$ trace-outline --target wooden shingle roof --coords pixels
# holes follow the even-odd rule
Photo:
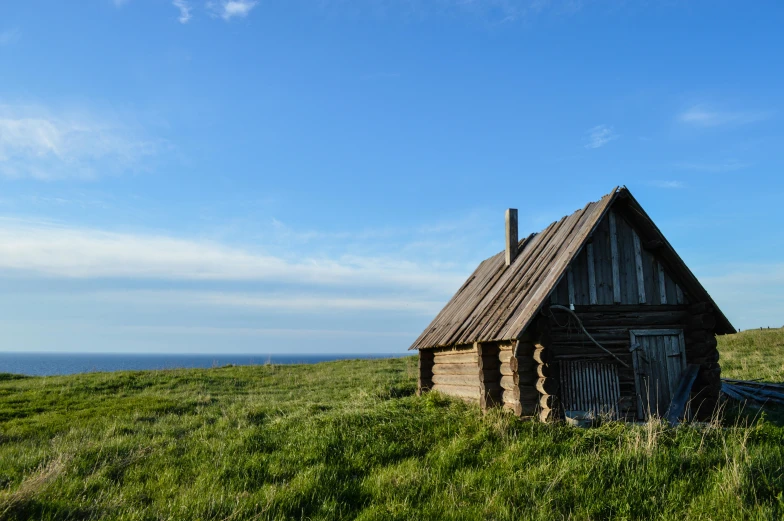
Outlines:
[[[623,199],[624,212],[648,239],[659,241],[662,245],[658,254],[682,286],[699,300],[710,302],[716,310],[717,320],[716,332],[720,334],[736,332],[698,281],[626,188],[615,188],[601,199],[549,225],[546,229],[519,242],[518,254],[513,263],[507,268],[503,251],[483,261],[409,349],[423,349],[463,344],[517,339],[522,335],[566,270],[611,206],[619,199]]]

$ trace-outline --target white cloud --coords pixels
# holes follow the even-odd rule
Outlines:
[[[189,22],[192,17],[191,12],[192,8],[186,0],[173,0],[172,5],[178,9],[180,14],[178,20],[180,23],[185,24]]]
[[[601,147],[618,138],[619,136],[614,132],[613,127],[603,124],[602,125],[598,125],[592,128],[588,131],[587,142],[585,146],[586,149],[596,149]]]
[[[8,29],[6,30],[0,31],[0,47],[10,45],[16,43],[20,39],[21,35],[20,31],[17,29]]]
[[[47,111],[38,108],[0,106],[0,176],[12,178],[58,179],[63,178],[92,178],[102,174],[108,174],[129,168],[134,165],[142,158],[153,154],[157,148],[155,143],[135,136],[133,132],[119,124],[100,121],[85,115],[53,115]]]
[[[369,296],[355,297],[322,293],[314,291],[258,292],[242,292],[187,290],[125,290],[121,291],[110,291],[88,292],[83,296],[94,301],[131,302],[149,305],[153,301],[156,305],[177,306],[194,306],[292,312],[314,314],[329,312],[356,311],[401,311],[429,316],[434,316],[444,305],[444,300],[424,299],[420,296],[378,293]]]
[[[680,122],[691,126],[707,128],[729,125],[743,125],[758,122],[767,119],[771,116],[771,112],[759,111],[723,111],[714,109],[704,105],[696,105],[679,114],[677,118]]]
[[[121,330],[132,332],[144,332],[158,334],[214,335],[224,337],[231,335],[264,336],[262,337],[276,336],[313,339],[321,339],[325,337],[346,338],[353,338],[402,337],[408,339],[415,337],[417,333],[393,331],[369,331],[297,328],[298,329],[276,328],[222,327],[199,326],[120,326]],[[366,349],[358,352],[368,354]],[[308,351],[304,354],[312,355],[312,352]]]
[[[83,228],[72,228],[43,223],[5,219],[0,219],[0,269],[11,270],[16,273],[53,277],[85,279],[113,278],[194,281],[253,281],[318,286],[381,287],[414,289],[425,294],[448,296],[460,286],[466,274],[445,271],[437,267],[422,266],[412,262],[380,257],[342,256],[338,258],[314,258],[289,259],[264,253],[253,252],[208,241],[198,241],[162,236],[119,233]]]
[[[227,21],[233,18],[238,17],[242,18],[247,17],[253,8],[257,5],[257,1],[253,0],[222,0],[218,2],[209,2],[207,5],[212,11],[222,18]]]

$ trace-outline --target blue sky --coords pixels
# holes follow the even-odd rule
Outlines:
[[[282,353],[387,353],[404,351],[481,260],[503,249],[503,209],[519,208],[521,234],[536,231],[620,185],[628,185],[737,328],[784,325],[784,233],[782,223],[784,148],[784,5],[779,2],[682,1],[411,0],[94,0],[79,2],[6,0],[0,4],[0,350]]]

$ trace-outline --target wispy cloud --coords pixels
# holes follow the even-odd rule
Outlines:
[[[711,163],[712,162],[681,162],[675,163],[676,168],[710,173],[718,173],[727,172],[745,169],[751,166],[751,163],[748,163],[735,160],[727,160],[727,161]]]
[[[0,219],[0,270],[12,270],[19,274],[76,279],[131,279],[197,281],[250,281],[322,286],[410,288],[443,296],[450,294],[463,282],[465,273],[450,272],[408,261],[385,257],[339,256],[335,258],[315,257],[290,259],[262,252],[250,251],[210,241],[200,241],[164,236],[119,233],[60,226],[47,223]]]
[[[180,23],[185,24],[189,22],[192,16],[191,13],[192,8],[189,3],[185,0],[173,0],[172,5],[178,9],[180,14],[178,20]]]
[[[678,114],[677,118],[681,123],[693,126],[706,128],[733,125],[742,125],[759,122],[769,118],[772,114],[766,111],[731,111],[715,109],[705,105],[696,105]]]
[[[143,157],[153,154],[157,148],[154,142],[140,138],[120,124],[107,121],[101,121],[89,115],[55,115],[48,111],[37,108],[0,106],[0,176],[12,178],[58,179],[63,178],[92,178],[104,174],[109,174],[131,167]]]
[[[250,12],[256,7],[258,1],[252,0],[221,0],[217,2],[208,2],[207,7],[217,15],[227,21],[233,18],[242,18],[247,17]]]
[[[349,311],[400,311],[431,316],[436,314],[443,306],[444,301],[414,298],[410,295],[380,294],[361,296],[347,296],[314,292],[296,291],[255,293],[223,291],[183,290],[124,290],[120,291],[102,291],[85,293],[84,298],[100,301],[127,303],[131,302],[140,304],[154,302],[158,305],[188,307],[194,306],[245,309],[272,312],[287,312],[324,314]]]
[[[315,339],[334,338],[357,338],[400,337],[408,339],[415,338],[417,332],[338,330],[340,329],[276,328],[222,327],[198,326],[121,326],[122,330],[130,332],[144,332],[161,334],[213,335],[223,337],[230,335],[242,335],[268,337],[273,336],[295,338]],[[366,354],[368,350],[361,350],[357,352]],[[308,351],[307,355],[313,354]]]
[[[8,29],[0,31],[0,47],[10,45],[18,42],[21,37],[21,32],[17,29]]]
[[[587,134],[587,142],[584,147],[587,149],[596,149],[601,147],[618,138],[619,136],[614,132],[613,127],[605,124],[598,125],[590,129]]]

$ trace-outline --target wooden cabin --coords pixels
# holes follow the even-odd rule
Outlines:
[[[581,411],[607,418],[632,420],[672,414],[706,419],[714,412],[720,393],[720,369],[716,335],[736,332],[731,324],[626,187],[618,188],[580,210],[523,239],[517,237],[517,210],[506,210],[506,249],[482,262],[410,348],[419,350],[419,392],[435,391],[479,403],[483,409],[495,406],[507,407],[520,416],[535,416],[548,421]]]

